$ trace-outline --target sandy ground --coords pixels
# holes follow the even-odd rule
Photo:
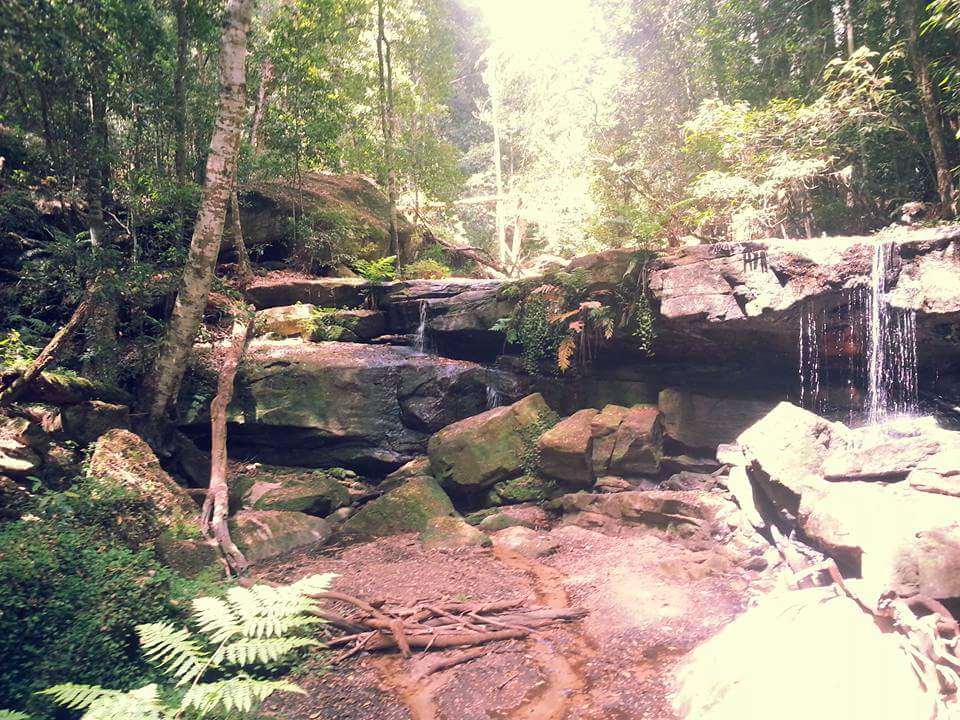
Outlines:
[[[297,680],[308,694],[279,696],[266,707],[269,715],[297,720],[674,720],[669,700],[673,669],[693,649],[743,611],[751,595],[769,586],[770,580],[750,572],[713,570],[710,552],[695,552],[649,532],[613,537],[571,526],[542,530],[558,547],[548,556],[532,560],[503,549],[424,550],[413,536],[397,536],[346,547],[309,549],[260,569],[261,577],[288,582],[312,573],[337,573],[334,589],[406,608],[423,602],[524,599],[531,604],[582,607],[590,612],[584,620],[536,634],[528,639],[491,643],[482,657],[419,680],[424,657],[405,660],[394,654],[362,654],[331,666],[332,654],[318,654],[301,669]]]

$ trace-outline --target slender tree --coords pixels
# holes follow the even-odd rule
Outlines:
[[[384,0],[377,0],[377,23],[378,27],[377,42],[378,72],[381,123],[384,143],[384,164],[390,215],[389,226],[391,253],[399,258],[400,252],[397,224],[397,181],[395,163],[395,124],[393,94],[392,62],[390,44],[386,36],[385,21]]]
[[[193,342],[201,323],[203,312],[212,281],[223,232],[226,210],[233,188],[245,109],[245,79],[247,40],[254,0],[228,0],[221,39],[219,104],[207,162],[203,193],[187,259],[174,308],[152,372],[147,378],[146,411],[150,422],[159,423],[168,411],[179,389]]]

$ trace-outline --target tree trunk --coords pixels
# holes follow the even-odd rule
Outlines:
[[[213,278],[215,265],[221,243],[226,209],[233,187],[245,109],[245,70],[247,35],[251,19],[253,0],[228,0],[225,24],[221,38],[220,81],[221,85],[218,110],[206,166],[203,195],[175,305],[145,392],[148,419],[158,424],[176,397],[194,340],[201,323],[202,315]]]
[[[920,42],[917,0],[904,0],[901,5],[902,11],[902,21],[905,27],[907,50],[914,74],[914,78],[924,120],[930,141],[934,164],[937,189],[941,203],[941,213],[943,217],[953,217],[956,211],[950,162],[934,86],[930,74],[928,62]]]
[[[255,315],[252,309],[242,308],[237,313],[234,324],[231,343],[227,350],[218,380],[217,392],[210,406],[211,422],[211,469],[209,486],[201,513],[200,521],[202,533],[217,544],[230,570],[239,575],[249,564],[230,536],[228,521],[229,511],[229,488],[227,480],[227,408],[233,396],[235,378],[241,361],[253,333]]]
[[[396,172],[394,165],[394,116],[391,55],[389,43],[386,38],[385,25],[384,0],[377,0],[378,18],[378,30],[377,45],[379,89],[382,133],[384,138],[384,159],[386,182],[390,213],[389,228],[391,253],[399,259],[400,252],[397,222],[397,203]]]
[[[498,254],[501,265],[507,265],[508,248],[506,241],[506,231],[502,200],[504,192],[499,114],[499,88],[496,67],[496,58],[491,54],[488,61],[488,72],[484,75],[489,89],[491,104],[491,115],[493,134],[493,160],[496,183],[496,204],[495,208]]]
[[[847,52],[848,57],[852,56],[856,49],[855,38],[854,19],[853,0],[844,0],[844,21]]]
[[[243,235],[237,189],[235,188],[231,195],[231,208],[230,212],[233,241],[235,252],[237,256],[237,277],[241,288],[244,292],[249,286],[253,277],[251,266]]]
[[[186,101],[185,82],[186,68],[188,57],[187,0],[174,0],[174,7],[176,22],[177,45],[176,50],[176,62],[173,86],[173,119],[175,140],[175,173],[178,179],[184,179],[187,175],[186,148]]]
[[[259,156],[262,152],[261,137],[262,126],[267,113],[274,78],[275,68],[274,64],[268,59],[261,64],[260,73],[260,82],[254,114],[248,137],[254,156]]]

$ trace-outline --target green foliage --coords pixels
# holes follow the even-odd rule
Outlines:
[[[395,280],[397,276],[397,260],[396,256],[389,256],[373,260],[356,260],[353,266],[354,270],[365,279],[370,282],[389,282]]]
[[[526,475],[535,476],[539,475],[542,465],[542,459],[538,441],[541,436],[557,424],[560,418],[556,413],[550,411],[538,416],[536,421],[524,425],[519,428],[519,433],[522,445],[521,458],[521,465]]]
[[[84,711],[84,720],[100,720],[107,717],[128,720],[178,717],[186,713],[199,718],[222,714],[247,716],[276,691],[304,692],[293,683],[269,678],[269,667],[286,659],[303,648],[319,645],[317,641],[303,635],[322,621],[311,614],[316,604],[306,595],[326,590],[332,575],[313,575],[288,586],[273,587],[258,585],[251,588],[232,587],[224,598],[202,597],[193,600],[192,624],[198,629],[194,631],[164,621],[137,626],[143,656],[167,675],[173,686],[161,689],[153,682],[126,692],[70,683],[53,686],[41,692],[67,708]]]
[[[21,708],[39,716],[47,716],[45,706],[31,694],[67,676],[82,682],[124,685],[143,681],[149,673],[131,649],[130,638],[138,621],[167,619],[176,613],[177,578],[157,562],[150,549],[131,550],[97,528],[85,527],[72,513],[76,492],[58,495],[37,518],[32,516],[0,526],[0,651],[5,659],[0,672],[0,704]]]
[[[0,369],[5,368],[19,369],[28,366],[39,353],[41,348],[26,344],[19,330],[13,329],[4,334],[0,339]]]
[[[435,260],[429,259],[420,259],[403,267],[402,276],[405,279],[442,279],[450,276],[451,272],[450,268],[443,264]]]

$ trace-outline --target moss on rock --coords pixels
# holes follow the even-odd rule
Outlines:
[[[470,547],[486,547],[492,544],[490,539],[487,535],[466,522],[460,516],[442,516],[431,519],[426,529],[420,534],[419,539],[423,546],[428,549]]]
[[[345,532],[365,537],[373,537],[390,535],[408,532],[420,532],[426,529],[433,518],[452,515],[454,511],[451,501],[434,479],[427,477],[418,477],[368,503],[347,521],[344,526]]]
[[[493,486],[487,496],[488,502],[493,505],[512,504],[531,502],[541,502],[548,499],[556,487],[552,481],[533,475],[525,475],[509,480],[501,481]]]

